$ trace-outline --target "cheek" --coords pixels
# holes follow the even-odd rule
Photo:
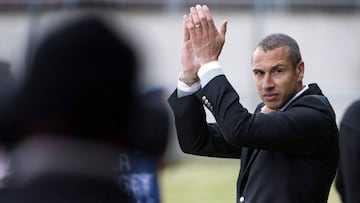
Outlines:
[[[293,86],[291,81],[287,80],[277,80],[275,81],[274,82],[276,91],[279,93],[280,93],[281,100],[285,100],[288,96],[289,92],[289,90],[293,88],[292,86]]]
[[[257,80],[255,81],[256,85],[257,91],[260,93],[262,89],[262,82],[259,80]]]
[[[293,81],[289,81],[282,83],[280,87],[281,87],[282,98],[283,102],[287,101],[288,100],[292,97],[294,93],[294,88],[297,86],[293,85],[296,83],[295,77],[294,79],[294,83]]]
[[[282,90],[283,92],[287,92],[288,91],[294,87],[294,83],[295,84],[297,83],[296,78],[292,77],[288,76],[290,77],[286,77],[280,78],[275,82],[276,86]]]

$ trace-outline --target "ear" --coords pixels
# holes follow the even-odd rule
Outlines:
[[[300,61],[297,66],[296,69],[297,79],[298,81],[302,81],[304,76],[304,62],[302,61]]]

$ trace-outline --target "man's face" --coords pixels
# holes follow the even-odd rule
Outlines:
[[[287,47],[280,47],[275,49],[266,51],[266,52],[259,48],[254,51],[252,61],[253,71],[259,96],[268,108],[275,110],[279,109],[292,97],[299,91],[302,89],[302,82],[304,70],[304,64],[301,60],[297,66],[295,70],[288,56],[288,51]]]

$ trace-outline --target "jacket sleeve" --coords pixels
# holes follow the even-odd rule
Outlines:
[[[248,112],[246,108],[243,107],[239,101],[239,97],[224,75],[215,78],[211,81],[202,89],[197,94],[198,99],[209,104],[208,107],[214,116],[218,124],[223,131],[224,139],[233,146],[240,147],[245,147],[286,152],[304,155],[318,151],[323,147],[328,146],[329,142],[336,142],[337,137],[337,128],[335,120],[335,116],[330,105],[324,96],[302,96],[290,105],[287,110],[274,112],[267,114],[258,113],[252,114]]]
[[[240,158],[241,148],[229,144],[224,138],[223,133],[216,123],[207,123],[205,110],[202,104],[195,95],[191,95],[179,98],[177,96],[177,92],[176,90],[169,96],[168,102],[173,112],[175,120],[175,125],[178,138],[179,144],[183,152],[198,155],[214,157],[233,158]]]

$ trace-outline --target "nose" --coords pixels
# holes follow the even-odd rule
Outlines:
[[[262,87],[264,90],[268,90],[274,87],[274,84],[270,74],[265,74],[262,81]]]

